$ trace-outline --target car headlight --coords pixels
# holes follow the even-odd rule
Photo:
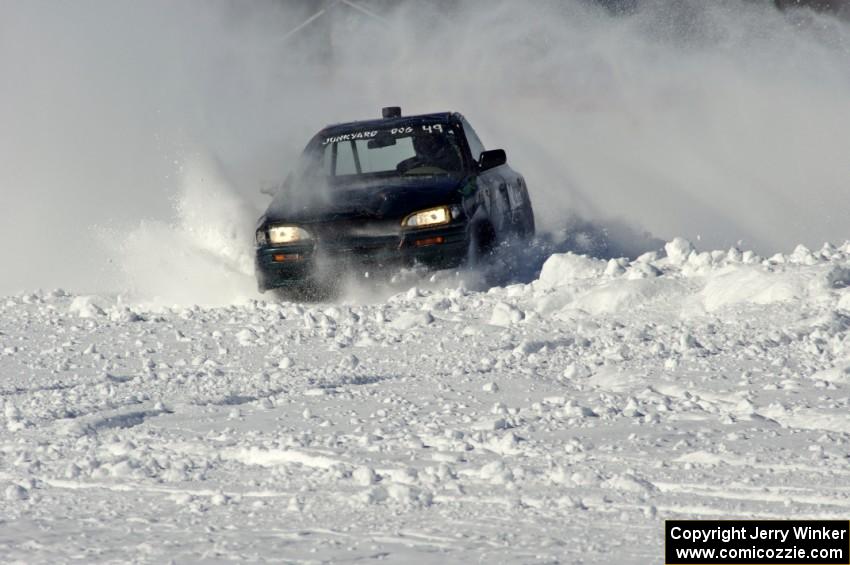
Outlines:
[[[256,244],[260,246],[268,244],[268,239],[267,234],[265,228],[261,228],[256,231],[255,238]]]
[[[272,226],[268,228],[268,239],[271,244],[285,244],[310,239],[310,235],[307,231],[295,226]]]
[[[441,206],[416,212],[406,217],[402,223],[402,227],[411,227],[416,228],[440,225],[449,223],[451,219],[451,215],[448,206]]]

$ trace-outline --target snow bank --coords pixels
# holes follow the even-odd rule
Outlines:
[[[613,313],[642,307],[655,302],[662,302],[682,313],[711,312],[738,305],[764,305],[804,300],[808,301],[835,300],[837,309],[848,309],[850,299],[845,289],[850,279],[847,269],[850,258],[847,244],[839,248],[827,244],[816,253],[800,245],[788,254],[778,254],[768,259],[759,258],[754,252],[735,249],[699,252],[691,242],[677,237],[664,246],[664,253],[649,253],[632,261],[624,259],[605,261],[571,253],[554,254],[544,262],[539,278],[531,284],[536,297],[536,311],[543,313],[576,310],[594,314]]]

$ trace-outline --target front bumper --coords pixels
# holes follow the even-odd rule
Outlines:
[[[261,246],[256,249],[255,262],[258,287],[261,291],[277,288],[295,287],[321,282],[326,283],[335,281],[342,272],[369,272],[421,265],[434,269],[440,269],[457,267],[466,259],[469,245],[469,237],[466,223],[405,232],[399,235],[328,238],[275,246]]]

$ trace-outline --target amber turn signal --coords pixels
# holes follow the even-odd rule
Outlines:
[[[421,247],[444,243],[444,236],[436,236],[427,238],[419,239],[415,241],[415,247]]]
[[[301,254],[274,254],[272,259],[276,262],[281,262],[298,261],[302,258]]]

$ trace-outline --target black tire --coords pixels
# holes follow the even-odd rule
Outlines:
[[[471,232],[470,242],[469,263],[474,266],[484,261],[491,256],[497,243],[495,230],[490,222],[480,222],[474,226]]]
[[[535,221],[532,209],[529,205],[524,211],[519,232],[520,239],[529,240],[534,238],[536,230]]]
[[[340,291],[337,285],[328,281],[311,280],[300,284],[285,287],[281,287],[274,289],[274,295],[278,300],[290,302],[325,302],[333,299],[337,297]]]

